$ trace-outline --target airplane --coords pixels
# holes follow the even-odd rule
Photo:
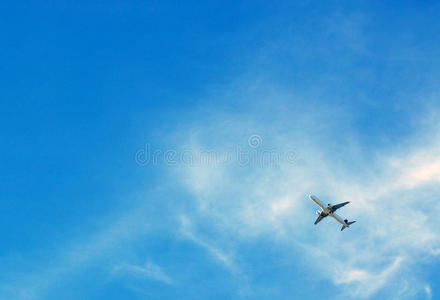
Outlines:
[[[319,206],[321,207],[322,211],[319,210],[315,212],[318,214],[318,218],[316,220],[314,224],[318,224],[321,220],[329,215],[336,219],[342,226],[341,231],[342,231],[350,225],[356,222],[357,221],[353,221],[349,222],[346,218],[344,221],[343,219],[335,213],[336,210],[344,206],[349,203],[349,201],[334,205],[329,204],[325,206],[320,202],[316,196],[310,194],[309,198],[313,201]]]

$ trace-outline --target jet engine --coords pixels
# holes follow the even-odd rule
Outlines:
[[[317,210],[316,213],[317,215],[321,215],[322,212],[319,210]]]

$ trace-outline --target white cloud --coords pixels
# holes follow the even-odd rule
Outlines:
[[[426,146],[404,157],[398,158],[390,158],[390,165],[401,172],[397,182],[399,188],[415,188],[422,185],[432,183],[440,183],[440,144]]]
[[[381,153],[366,153],[362,148],[355,132],[350,132],[334,112],[332,121],[321,117],[322,111],[313,112],[306,107],[307,114],[296,113],[287,117],[275,110],[265,108],[266,122],[257,121],[257,115],[251,106],[247,115],[237,116],[220,112],[214,113],[215,124],[205,120],[197,128],[184,128],[188,132],[197,132],[196,144],[198,149],[215,141],[219,150],[245,143],[247,136],[258,132],[263,138],[263,145],[282,151],[295,148],[305,164],[291,164],[284,162],[274,168],[266,168],[258,166],[239,166],[233,162],[215,169],[204,166],[187,166],[180,169],[179,178],[193,194],[197,203],[197,209],[189,218],[200,226],[211,225],[236,237],[237,243],[261,235],[270,236],[275,243],[278,239],[294,247],[304,247],[304,257],[320,276],[329,278],[337,285],[341,286],[348,296],[367,298],[395,282],[413,280],[407,267],[425,263],[423,257],[434,256],[439,252],[440,244],[439,222],[440,206],[435,197],[440,179],[439,141],[431,141],[431,135],[426,135],[424,143],[419,143],[402,151],[397,148]],[[327,219],[314,228],[315,209],[306,196],[313,193],[332,203],[351,201],[340,214],[359,221],[341,235],[338,225]],[[318,262],[330,260],[337,267],[329,275],[327,265]],[[398,272],[404,276],[394,276]],[[320,125],[324,120],[326,127]]]
[[[119,264],[115,266],[112,271],[117,274],[122,274],[134,276],[138,277],[142,277],[159,281],[169,284],[173,283],[172,282],[171,278],[165,273],[159,265],[157,265],[150,261],[148,261],[145,265],[141,266],[130,264]]]
[[[145,207],[137,207],[136,210],[127,212],[121,216],[117,217],[113,216],[105,220],[106,228],[93,232],[88,227],[80,238],[75,240],[73,239],[62,246],[58,251],[55,256],[41,264],[42,268],[35,268],[34,272],[29,273],[24,276],[12,277],[11,282],[5,282],[0,285],[0,296],[12,299],[43,299],[46,293],[50,292],[51,288],[64,279],[74,275],[78,271],[82,270],[91,264],[99,260],[104,254],[108,254],[115,250],[122,242],[134,239],[137,236],[150,230],[150,222],[144,218],[147,210]]]
[[[217,261],[235,275],[244,276],[242,272],[235,262],[232,255],[226,253],[218,247],[201,238],[197,236],[192,227],[193,226],[190,220],[185,216],[181,216],[181,222],[180,233],[187,239],[192,241],[201,247],[207,250],[215,259]]]
[[[375,292],[386,284],[395,274],[399,269],[404,261],[404,257],[397,257],[391,264],[380,271],[375,273],[366,270],[356,269],[349,269],[335,274],[334,282],[337,284],[345,284],[349,285],[348,291],[351,291],[353,297],[358,298],[365,298],[371,296]]]
[[[432,299],[432,290],[430,286],[431,285],[426,285],[424,288],[425,291],[428,299]]]

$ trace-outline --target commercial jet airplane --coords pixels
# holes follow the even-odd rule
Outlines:
[[[313,201],[319,206],[320,206],[322,210],[323,211],[319,210],[315,212],[319,215],[314,224],[316,224],[315,225],[321,221],[321,220],[329,215],[331,216],[339,222],[342,226],[341,231],[343,230],[350,225],[356,222],[357,221],[353,221],[349,222],[348,223],[348,219],[342,220],[342,218],[336,214],[335,213],[336,210],[344,206],[350,202],[346,202],[334,205],[329,204],[325,206],[320,202],[316,196],[310,194],[309,198]]]

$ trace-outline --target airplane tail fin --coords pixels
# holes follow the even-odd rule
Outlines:
[[[350,225],[356,222],[357,221],[353,221],[349,222],[346,220],[344,220],[346,224],[347,225],[343,225],[341,229],[342,232],[346,227],[350,227],[348,226]]]

